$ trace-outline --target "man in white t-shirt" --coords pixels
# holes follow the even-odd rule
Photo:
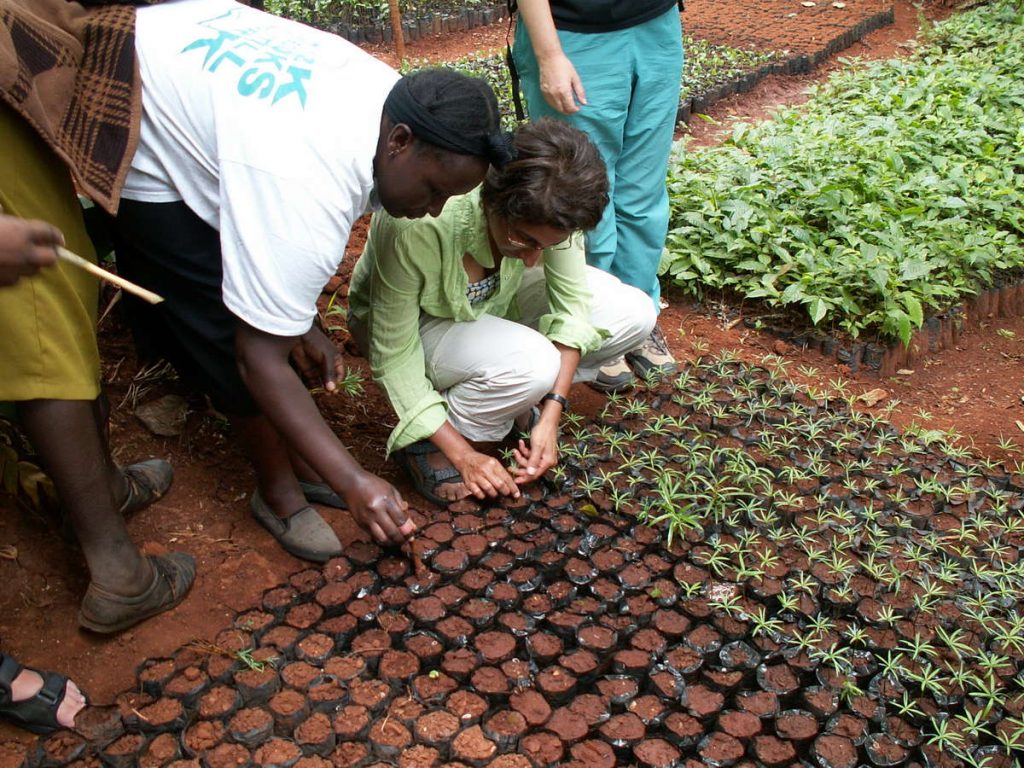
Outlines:
[[[316,325],[316,298],[339,266],[353,221],[368,210],[381,206],[393,215],[413,218],[438,214],[449,196],[467,192],[481,181],[489,163],[502,164],[509,156],[508,138],[500,133],[496,99],[484,82],[445,70],[430,70],[404,78],[341,38],[225,0],[174,0],[137,11],[136,48],[142,81],[143,113],[139,146],[123,189],[116,229],[119,267],[124,275],[163,294],[167,301],[155,307],[131,306],[134,332],[142,351],[160,352],[232,418],[256,469],[257,485],[250,508],[290,553],[321,562],[341,552],[337,537],[308,501],[344,507],[381,542],[401,543],[415,531],[401,496],[390,484],[361,468],[323,420],[295,368],[333,392],[344,365],[335,347]]]

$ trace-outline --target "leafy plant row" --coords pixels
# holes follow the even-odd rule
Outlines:
[[[927,312],[941,310],[993,283],[1003,271],[1024,265],[1024,186],[1020,181],[1024,165],[1024,80],[1024,13],[1006,0],[956,16],[935,28],[913,57],[848,70],[835,76],[801,108],[784,110],[760,126],[737,125],[726,144],[677,157],[669,174],[672,215],[663,268],[674,282],[698,297],[717,289],[805,313],[812,323],[858,336],[868,330],[906,343]]]
[[[325,28],[335,24],[370,25],[385,22],[389,19],[389,0],[265,0],[265,9],[270,12],[316,26]],[[465,9],[493,5],[485,0],[418,0],[414,2],[402,0],[401,7],[404,17],[417,19],[435,14],[444,15],[454,15]]]

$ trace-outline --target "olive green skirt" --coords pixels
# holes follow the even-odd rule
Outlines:
[[[0,402],[38,399],[91,400],[99,395],[100,371],[95,331],[98,291],[96,278],[75,267],[59,263],[6,288],[0,287]],[[3,160],[0,164],[0,205],[6,214],[47,221],[63,231],[68,248],[95,263],[95,252],[85,232],[81,209],[66,167],[27,124],[7,106],[0,101],[0,145],[3,149]]]

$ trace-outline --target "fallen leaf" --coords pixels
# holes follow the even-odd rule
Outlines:
[[[18,551],[16,547],[12,545],[0,545],[0,559],[11,560],[17,560],[18,556]]]
[[[815,7],[816,3],[811,0],[805,0],[800,4],[804,7]]]
[[[1016,425],[1020,431],[1024,432],[1024,423],[1023,423],[1019,420],[1015,420]]]
[[[590,517],[595,517],[598,515],[598,511],[593,504],[584,504],[579,507],[579,511],[585,514]]]
[[[885,390],[880,388],[876,388],[860,395],[857,399],[861,401],[870,408],[875,405],[880,401],[888,397],[888,392]]]
[[[842,9],[846,7],[846,4],[842,2],[835,2],[831,4],[833,8]]]
[[[915,371],[912,369],[900,369],[896,372],[898,376],[899,375],[904,376],[912,375]]]
[[[141,405],[136,408],[135,414],[151,432],[157,435],[171,437],[180,435],[187,418],[189,411],[187,403],[183,397],[171,394]]]

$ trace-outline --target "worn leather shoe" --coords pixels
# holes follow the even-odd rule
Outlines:
[[[129,516],[153,504],[164,495],[172,484],[174,475],[172,464],[161,459],[153,459],[126,466],[120,469],[129,490],[119,510],[123,516]]]
[[[342,545],[331,527],[316,510],[308,506],[302,508],[286,518],[279,518],[266,504],[259,495],[258,491],[254,491],[250,505],[253,517],[268,530],[287,552],[301,559],[322,563],[342,554]]]
[[[90,583],[81,605],[78,618],[80,626],[98,633],[109,634],[119,632],[145,619],[175,607],[184,599],[194,582],[195,576],[195,560],[187,553],[173,552],[162,556],[147,556],[152,568],[152,582],[144,592],[135,596],[126,596],[114,593],[95,583]]]
[[[299,485],[306,500],[312,503],[328,506],[339,509],[347,510],[347,504],[328,484],[321,482],[309,482],[300,480]]]

